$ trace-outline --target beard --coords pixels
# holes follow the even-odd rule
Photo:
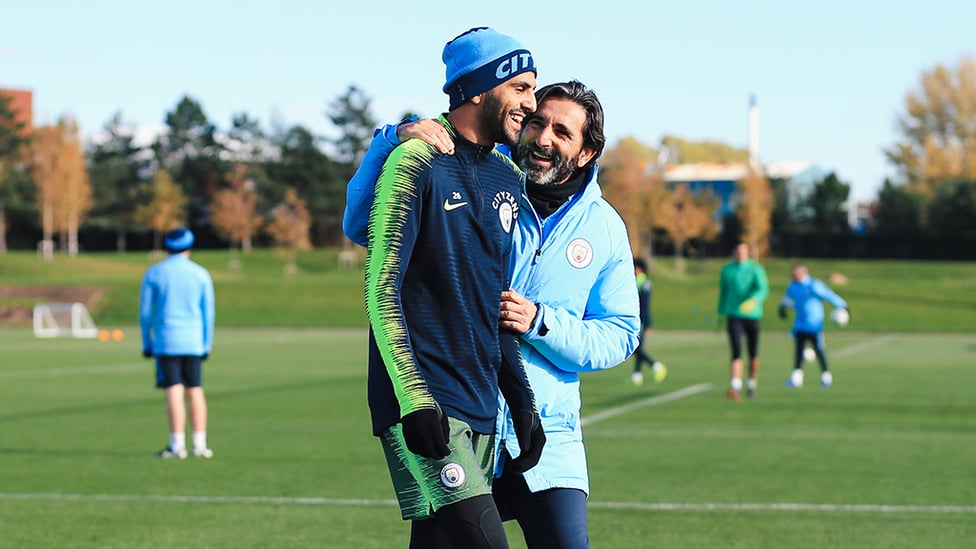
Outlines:
[[[525,172],[527,182],[542,185],[555,185],[565,182],[576,170],[576,159],[572,159],[562,156],[553,148],[540,147],[533,142],[520,143],[516,151],[517,165]],[[540,156],[551,161],[551,166],[544,166],[537,164],[532,155]]]
[[[512,129],[507,122],[510,112],[525,112],[520,107],[511,111],[506,111],[504,107],[498,99],[491,93],[485,93],[484,106],[482,110],[481,129],[496,143],[502,143],[510,146],[514,146],[518,143],[519,135],[519,130]]]

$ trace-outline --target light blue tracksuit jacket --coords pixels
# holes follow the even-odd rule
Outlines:
[[[632,253],[624,223],[610,204],[603,199],[595,167],[583,189],[543,221],[523,193],[512,255],[512,288],[541,308],[532,329],[521,337],[521,349],[525,367],[548,438],[539,463],[523,475],[532,492],[553,488],[574,488],[590,493],[581,424],[580,373],[608,369],[626,360],[636,348],[640,331],[639,308]],[[393,125],[378,131],[354,178],[347,185],[347,205],[342,225],[347,236],[355,242],[364,244],[374,183],[387,156],[398,143]],[[500,445],[495,475],[500,475],[504,457],[502,448],[515,458],[519,453],[511,417],[501,397],[496,441]]]
[[[212,351],[215,315],[214,290],[211,277],[206,269],[191,260],[184,254],[176,253],[149,268],[143,278],[140,296],[140,325],[144,350],[150,350],[155,356],[201,356]]]
[[[794,334],[798,332],[816,334],[824,330],[825,312],[823,301],[827,301],[837,308],[847,308],[847,303],[823,282],[807,275],[799,281],[793,281],[789,284],[781,301],[782,306],[794,308],[796,313],[792,330]]]

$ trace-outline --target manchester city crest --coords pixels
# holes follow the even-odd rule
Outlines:
[[[570,264],[575,268],[582,269],[590,265],[593,258],[593,249],[589,242],[583,238],[576,238],[569,243],[566,252],[567,258]]]
[[[466,479],[465,472],[462,466],[453,462],[445,465],[440,472],[440,478],[443,485],[448,488],[457,488],[463,485]]]
[[[492,201],[493,208],[497,211],[499,219],[503,229],[506,233],[510,233],[512,229],[512,224],[517,218],[519,208],[517,197],[511,193],[504,191],[499,191],[494,197]]]

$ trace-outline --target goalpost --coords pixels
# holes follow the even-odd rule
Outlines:
[[[44,303],[35,305],[33,309],[33,317],[34,335],[38,338],[71,337],[78,338],[94,338],[98,336],[98,331],[86,306],[78,301],[73,303]]]

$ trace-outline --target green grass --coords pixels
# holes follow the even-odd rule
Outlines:
[[[360,327],[367,325],[362,303],[362,272],[338,270],[337,249],[306,251],[298,256],[298,274],[284,276],[285,259],[275,251],[261,250],[232,256],[225,250],[202,250],[192,256],[211,271],[215,280],[219,326]],[[808,262],[812,275],[823,278],[834,272],[846,275],[850,283],[833,287],[851,303],[853,328],[863,331],[915,331],[970,332],[976,324],[976,262],[930,262],[813,260]],[[59,256],[49,263],[28,252],[13,252],[0,256],[0,286],[86,285],[105,288],[105,295],[91,310],[98,324],[130,325],[136,323],[139,285],[145,269],[158,259],[145,252],[85,254],[74,258]],[[716,323],[717,276],[726,258],[689,261],[687,274],[674,273],[672,258],[658,258],[653,268],[655,325],[665,329],[711,329]],[[787,285],[792,259],[772,259],[764,261],[770,278],[771,294],[766,304],[767,325],[773,328],[786,325],[775,317],[776,306]],[[0,307],[25,306],[24,299],[0,299]],[[236,261],[240,268],[230,268]]]
[[[758,400],[732,403],[725,398],[727,346],[723,333],[656,330],[650,341],[654,355],[670,367],[664,384],[633,387],[629,382],[630,365],[583,376],[584,417],[630,405],[645,405],[585,425],[591,479],[590,532],[593,548],[690,547],[969,547],[976,532],[976,408],[972,388],[976,382],[976,334],[875,333],[834,330],[827,336],[836,385],[827,391],[812,383],[797,392],[781,386],[789,372],[790,341],[785,326],[763,331],[763,371]],[[205,366],[214,460],[163,461],[151,455],[167,442],[163,395],[152,387],[152,363],[141,358],[134,327],[121,342],[33,339],[27,329],[0,329],[0,545],[14,547],[280,547],[381,548],[406,546],[408,526],[400,520],[379,444],[370,432],[365,396],[365,329],[218,328],[214,353]],[[700,384],[710,384],[704,392],[652,406],[646,399]],[[514,548],[524,547],[516,524],[506,525]],[[808,380],[816,381],[815,367],[807,367]]]

